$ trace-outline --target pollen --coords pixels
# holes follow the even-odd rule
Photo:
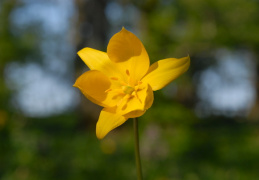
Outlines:
[[[114,80],[116,80],[117,82],[118,78],[116,77],[112,77],[109,79]]]
[[[112,89],[108,89],[104,92],[107,93],[109,92],[112,91]]]
[[[130,73],[128,69],[126,69],[126,73],[129,77],[130,75]]]

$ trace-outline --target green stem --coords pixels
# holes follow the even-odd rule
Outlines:
[[[135,138],[134,136],[135,142],[135,153],[136,167],[138,180],[143,180],[141,165],[140,155],[139,148],[139,140],[138,125],[138,120],[137,118],[133,118],[134,134]]]

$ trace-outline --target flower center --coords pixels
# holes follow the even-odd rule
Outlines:
[[[130,86],[122,86],[122,89],[125,94],[129,94],[130,96],[134,91],[136,89]]]
[[[121,103],[127,103],[130,99],[135,98],[137,98],[141,104],[142,102],[140,98],[139,99],[138,92],[140,91],[144,88],[141,81],[138,81],[137,85],[131,82],[130,81],[130,73],[128,69],[126,71],[126,75],[128,76],[128,80],[126,82],[119,79],[121,78],[117,77],[111,77],[109,78],[113,81],[117,81],[118,85],[119,84],[118,88],[111,88],[106,90],[105,92],[107,93],[112,92],[110,93],[114,93],[114,99],[118,98],[120,99],[118,102],[117,106],[121,105]]]

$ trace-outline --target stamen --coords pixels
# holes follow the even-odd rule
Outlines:
[[[138,81],[138,83],[135,87],[135,91],[138,91],[144,89],[139,86],[143,83],[142,81]]]
[[[135,93],[135,97],[138,99],[141,104],[142,104],[142,102],[137,93]]]
[[[123,86],[128,86],[128,84],[122,81],[120,81],[120,84]]]
[[[104,92],[107,93],[109,92],[112,91],[112,89],[108,89]]]
[[[114,80],[118,80],[118,78],[116,77],[111,77],[110,79]]]
[[[117,106],[120,106],[123,102],[124,101],[126,100],[127,101],[123,103],[125,104],[126,102],[127,104],[128,94],[127,94],[122,98],[121,99],[117,104]]]
[[[123,90],[121,89],[109,89],[104,92],[111,92],[112,90],[112,92],[117,94],[120,95],[124,95],[125,94]]]
[[[135,96],[128,94],[126,94],[117,104],[117,106],[122,106],[122,107],[127,104],[129,100],[133,97]]]
[[[126,73],[129,77],[130,75],[130,73],[128,69],[126,69]]]

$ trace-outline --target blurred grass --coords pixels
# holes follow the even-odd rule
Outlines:
[[[235,180],[256,179],[259,175],[258,170],[259,164],[258,160],[259,156],[258,150],[259,146],[258,135],[258,127],[242,120],[236,121],[226,118],[213,118],[200,120],[195,117],[193,112],[179,104],[173,103],[163,103],[159,102],[154,105],[144,116],[140,118],[140,142],[143,170],[145,179],[181,179],[185,180],[194,179],[204,179],[219,180],[217,179]],[[94,128],[86,129],[87,127],[76,121],[76,114],[69,114],[46,119],[36,118],[28,118],[17,116],[12,116],[13,120],[9,120],[1,131],[1,179],[6,180],[14,179],[25,180],[65,179],[64,180],[74,179],[78,180],[83,179],[135,179],[134,145],[133,141],[132,120],[128,120],[123,126],[118,128],[112,132],[104,139],[100,141],[95,137]]]

